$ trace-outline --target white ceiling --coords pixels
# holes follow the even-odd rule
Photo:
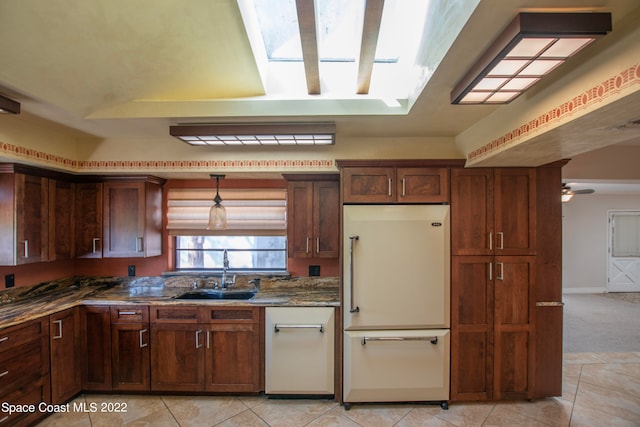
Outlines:
[[[436,0],[427,21],[431,24],[421,39],[421,53],[415,63],[417,89],[401,100],[401,107],[389,107],[378,95],[326,94],[283,98],[265,93],[264,75],[255,59],[236,0],[155,0],[151,2],[135,2],[128,0],[0,0],[0,92],[21,102],[23,111],[64,125],[99,138],[168,138],[168,127],[177,123],[291,121],[333,121],[343,136],[410,137],[454,137],[497,110],[508,106],[459,106],[449,104],[449,92],[478,56],[519,11],[611,11],[615,27],[630,14],[639,15],[640,2],[635,0],[482,0],[476,8],[477,0]],[[612,118],[630,116],[628,105],[610,113]]]

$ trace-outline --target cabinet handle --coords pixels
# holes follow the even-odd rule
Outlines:
[[[2,423],[8,419],[9,417],[10,416],[6,416],[0,419],[0,423]]]
[[[564,302],[558,301],[546,301],[542,302],[536,302],[536,306],[539,307],[560,307],[564,306]]]
[[[500,267],[500,273],[496,275],[496,280],[504,280],[504,264],[501,262],[499,262],[495,265]]]
[[[493,279],[493,263],[491,262],[489,262],[489,281],[492,281]]]
[[[143,338],[143,334],[147,332],[147,329],[144,329],[139,331],[139,338],[140,348],[144,348],[144,347],[148,346],[148,343],[144,343]]]
[[[504,233],[502,232],[497,232],[499,233],[495,233],[500,237],[500,246],[496,248],[498,249],[504,249]]]
[[[406,179],[404,178],[403,177],[401,181],[402,183],[402,192],[401,196],[404,197],[406,194]]]
[[[29,242],[28,240],[24,240],[22,243],[24,244],[24,248],[23,255],[24,258],[29,258]]]
[[[197,330],[195,333],[195,348],[198,349],[202,347],[199,340],[199,336],[202,332],[202,330]]]
[[[316,254],[319,254],[320,252],[320,248],[319,237],[317,237],[316,240]]]
[[[136,240],[136,252],[141,252],[143,251],[144,243],[143,237],[137,237]]]
[[[3,377],[9,373],[9,371],[7,370],[5,371],[1,373],[0,372],[0,377]]]
[[[5,337],[0,338],[0,343],[1,343],[8,340],[9,338],[9,336],[5,336]]]
[[[322,324],[275,324],[274,327],[274,332],[277,333],[282,329],[290,328],[307,329],[314,329],[318,328],[320,333],[324,333],[324,325]]]
[[[63,337],[63,333],[62,320],[58,320],[53,322],[54,324],[58,324],[59,330],[59,334],[52,337],[52,339],[60,339]]]
[[[308,236],[306,239],[306,252],[304,252],[308,254],[309,252],[309,242],[310,238]]]
[[[93,253],[97,253],[97,242],[101,241],[100,240],[100,238],[93,238],[92,243],[92,245]]]
[[[139,315],[140,313],[141,312],[133,311],[118,311],[118,315]]]
[[[391,197],[392,195],[392,180],[390,177],[388,180],[388,196]]]
[[[354,267],[353,251],[354,241],[359,240],[359,236],[349,236],[350,242],[350,313],[356,313],[360,311],[359,307],[355,306],[354,308]]]
[[[210,347],[210,331],[207,330],[206,335],[206,348],[209,349]]]
[[[438,343],[438,336],[428,337],[394,337],[396,336],[388,337],[369,337],[363,336],[361,339],[361,345],[365,346],[367,342],[374,341],[395,341],[393,342],[402,341],[429,341],[434,345]]]
[[[493,233],[491,232],[489,232],[489,250],[493,250]]]

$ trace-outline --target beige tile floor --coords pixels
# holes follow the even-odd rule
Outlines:
[[[565,353],[563,395],[559,397],[529,402],[451,404],[448,411],[437,405],[417,404],[354,404],[348,412],[336,402],[323,400],[278,400],[261,397],[100,395],[88,394],[79,396],[72,403],[83,404],[89,409],[93,403],[98,408],[126,403],[126,412],[108,412],[55,414],[42,421],[38,426],[155,426],[276,426],[280,427],[319,426],[361,426],[366,427],[389,426],[407,427],[420,426],[569,426],[640,426],[640,352],[627,353]]]

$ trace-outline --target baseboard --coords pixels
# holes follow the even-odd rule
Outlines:
[[[563,288],[562,290],[563,294],[571,294],[600,293],[606,293],[607,291],[605,287],[582,287],[580,288]]]

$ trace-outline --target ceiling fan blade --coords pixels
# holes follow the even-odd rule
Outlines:
[[[595,190],[593,189],[584,189],[580,190],[570,191],[570,193],[577,194],[591,194],[595,193]]]

